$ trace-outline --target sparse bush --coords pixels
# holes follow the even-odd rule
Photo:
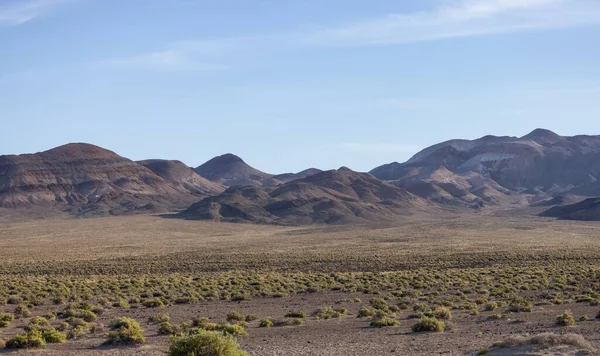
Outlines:
[[[17,349],[38,348],[43,347],[46,343],[44,339],[41,331],[37,330],[34,330],[18,335],[12,338],[7,341],[5,347],[11,349]]]
[[[163,307],[164,305],[163,301],[161,299],[157,298],[156,299],[152,299],[146,300],[142,302],[142,305],[148,308],[154,308]]]
[[[239,345],[233,337],[229,335],[223,335],[217,332],[199,330],[197,334],[184,337],[175,337],[171,339],[171,345],[168,354],[170,356],[247,356],[246,352],[239,350]]]
[[[265,318],[260,321],[259,327],[262,327],[267,328],[272,327],[274,323],[273,322],[270,318]]]
[[[14,320],[15,318],[13,314],[7,313],[0,313],[0,328],[4,328],[9,326]]]
[[[163,313],[165,314],[160,314],[149,317],[149,321],[155,323],[160,323],[169,322],[170,320],[170,315],[167,313]]]
[[[222,331],[224,333],[222,334],[231,335],[240,335],[244,336],[248,335],[246,331],[243,326],[239,325],[228,325],[224,324],[218,326],[218,329]]]
[[[113,344],[141,344],[145,342],[145,338],[143,335],[143,330],[140,326],[138,322],[131,318],[125,317],[121,317],[114,322],[112,326],[113,331],[108,334],[109,342]]]
[[[246,314],[245,321],[247,322],[251,322],[256,320],[259,318],[256,315],[252,314],[248,314],[247,316]]]
[[[306,318],[306,313],[298,311],[292,311],[294,312],[290,312],[285,315],[286,318],[299,318],[303,319]]]
[[[399,325],[399,322],[396,320],[388,318],[385,318],[381,319],[373,320],[370,324],[371,327],[375,327],[379,328],[384,327],[394,327]]]
[[[498,307],[498,303],[494,302],[487,302],[486,304],[485,302],[483,309],[486,311],[495,311]]]
[[[226,317],[226,319],[228,322],[235,321],[243,321],[245,320],[245,316],[242,314],[236,311],[232,311],[234,312],[230,312]]]
[[[375,315],[375,309],[374,309],[371,307],[362,307],[359,311],[357,315],[358,319],[359,318],[371,317]]]
[[[560,326],[573,326],[575,323],[575,319],[572,314],[571,315],[568,311],[564,311],[563,315],[557,317],[556,320],[556,324]]]
[[[510,304],[508,310],[512,312],[531,312],[532,310],[532,302],[520,297],[518,297],[513,300]]]
[[[86,329],[85,327],[80,325],[81,326],[77,326],[68,331],[67,336],[68,339],[70,340],[74,340],[79,338],[85,335]]]
[[[48,329],[43,331],[42,336],[45,342],[48,343],[63,343],[66,339],[66,334],[62,333],[55,329]]]
[[[326,306],[328,307],[322,307],[317,310],[315,314],[315,319],[318,320],[324,319],[326,320],[334,318],[338,318],[347,313],[347,311],[345,308],[341,309],[336,309]]]
[[[435,318],[429,317],[422,317],[417,323],[412,326],[412,332],[422,332],[426,331],[439,332],[444,332],[445,328],[445,323]]]
[[[158,330],[158,334],[163,335],[170,335],[174,334],[175,330],[174,325],[167,321],[162,323],[161,323]]]

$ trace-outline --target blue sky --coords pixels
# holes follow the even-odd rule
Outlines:
[[[132,159],[160,158],[178,159],[194,167],[219,154],[233,152],[257,168],[274,174],[314,167],[329,169],[344,165],[364,172],[384,163],[405,160],[424,147],[451,138],[475,138],[488,134],[521,136],[540,126],[564,135],[600,133],[600,1],[596,0],[230,0],[217,1],[173,0],[0,0],[0,154],[36,152],[69,142],[86,142],[100,145]]]

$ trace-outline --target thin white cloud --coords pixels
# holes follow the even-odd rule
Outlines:
[[[305,39],[310,43],[341,45],[365,45],[409,43],[461,37],[469,37],[535,30],[572,27],[600,23],[600,1],[594,0],[447,0],[442,7],[429,11],[393,14],[382,17],[341,26],[326,28],[316,31]]]
[[[74,0],[10,0],[0,3],[0,25],[16,26],[25,23],[38,17],[44,14],[58,6],[72,1]]]
[[[346,142],[336,145],[341,149],[350,151],[361,152],[389,153],[393,152],[410,153],[418,152],[421,148],[417,146],[411,145],[406,145],[390,143],[368,143],[350,142]]]
[[[240,42],[236,39],[221,39],[223,40],[191,41],[179,41],[172,44],[165,50],[159,51],[128,57],[106,60],[94,63],[98,67],[106,67],[134,69],[177,71],[208,71],[228,69],[229,65],[225,63],[227,57],[236,51],[240,50]]]

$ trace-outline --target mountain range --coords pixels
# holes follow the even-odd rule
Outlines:
[[[568,207],[585,199],[600,196],[600,136],[560,136],[548,130],[538,129],[522,137],[487,136],[474,140],[451,140],[426,148],[404,163],[395,162],[378,167],[367,173],[355,172],[345,167],[327,171],[310,168],[297,173],[269,174],[252,167],[234,154],[220,155],[193,169],[180,161],[152,159],[135,162],[103,148],[83,143],[72,143],[39,153],[0,156],[0,207],[13,210],[42,209],[59,211],[82,217],[144,213],[176,213],[171,216],[189,219],[206,219],[223,221],[285,224],[340,223],[358,223],[380,221],[392,221],[401,215],[450,209],[458,212],[470,209],[519,206],[551,208],[543,216],[592,220],[599,215],[597,205],[588,203],[575,207],[576,215]]]

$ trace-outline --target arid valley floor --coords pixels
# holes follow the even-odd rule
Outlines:
[[[27,354],[60,355],[164,355],[169,347],[169,336],[158,334],[161,322],[156,316],[168,314],[175,329],[215,323],[244,324],[247,335],[236,335],[242,349],[252,355],[472,355],[489,350],[489,355],[593,353],[600,344],[600,260],[600,223],[553,220],[515,212],[508,214],[427,215],[407,217],[392,225],[288,227],[175,220],[154,215],[87,219],[59,218],[0,222],[0,313],[16,314],[16,319],[0,331],[0,340],[6,340],[21,332],[39,316],[46,316],[47,322],[68,332],[76,327],[71,320],[65,326],[65,316],[87,310],[87,322],[63,344],[47,344],[43,349],[15,352]],[[122,316],[129,316],[140,322],[147,340],[143,345],[132,347],[104,346],[112,320]],[[542,351],[526,344],[515,348],[492,348],[495,343],[517,335],[536,335],[542,333],[582,335],[590,345],[576,338],[572,345],[553,345]],[[412,332],[412,327],[423,316],[434,316],[446,324],[444,332]],[[567,311],[576,319],[573,326],[557,326],[557,317]],[[392,320],[396,326],[371,327],[371,320]],[[265,317],[276,323],[271,328],[259,327]],[[285,317],[294,311],[296,318]]]

